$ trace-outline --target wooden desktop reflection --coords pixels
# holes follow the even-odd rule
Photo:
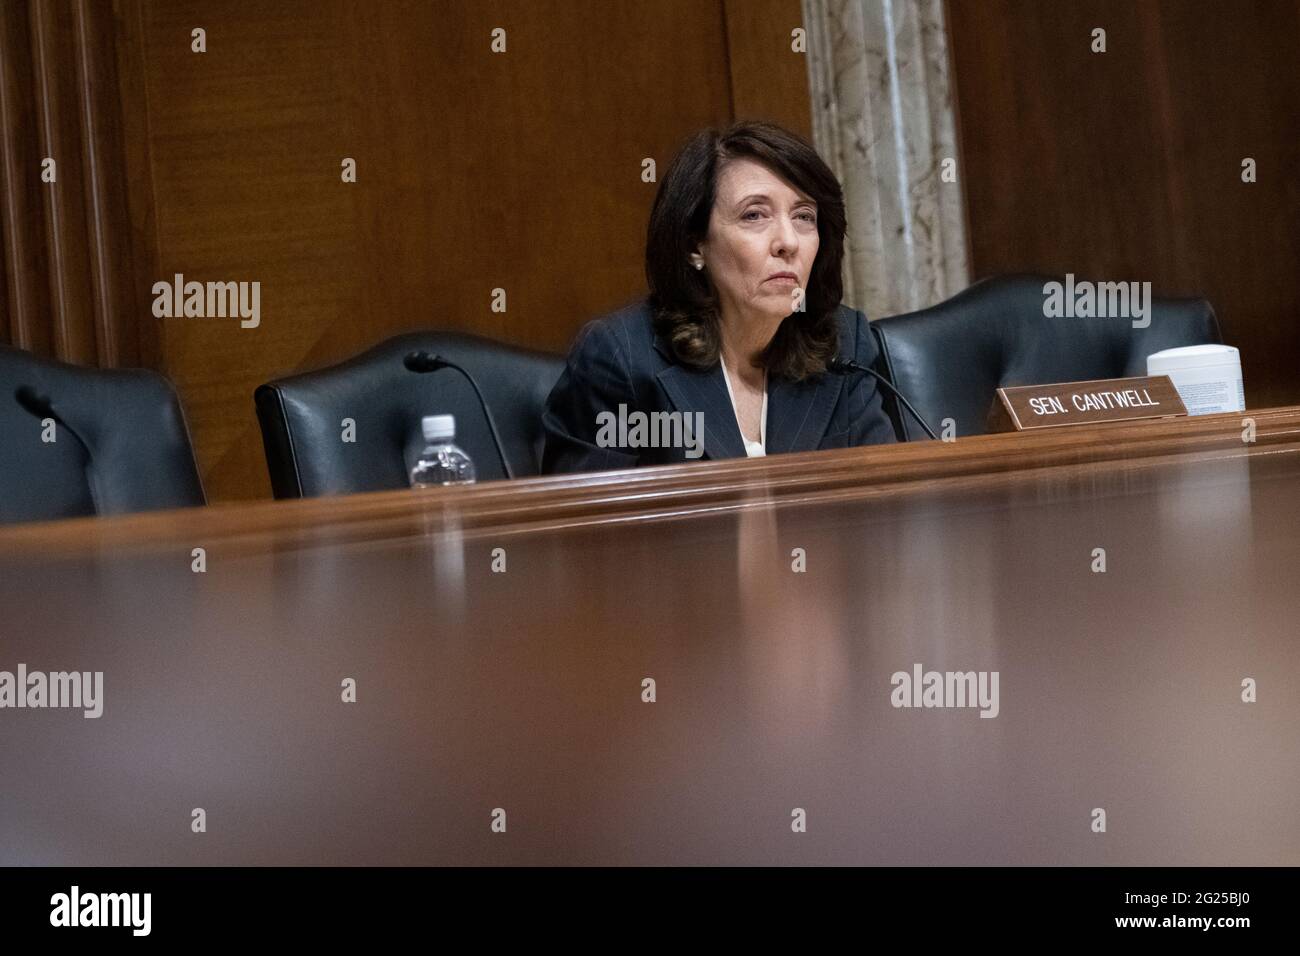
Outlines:
[[[1296,567],[1300,554],[1300,409],[1256,412],[1257,442],[1242,444],[1240,415],[805,455],[442,491],[241,506],[0,531],[0,668],[104,671],[104,716],[47,710],[0,710],[0,863],[165,864],[418,863],[879,863],[1294,864],[1300,861],[1300,825],[1292,810],[1300,778]],[[999,673],[998,715],[984,720],[977,708],[901,708],[891,705],[891,674],[922,669]],[[1258,682],[1258,703],[1242,703],[1242,679]],[[356,680],[356,703],[341,702],[343,679]],[[206,811],[207,832],[191,832],[193,809]],[[1106,833],[1092,832],[1095,808],[1106,810]],[[806,812],[807,833],[791,831],[794,810]],[[206,572],[191,571],[196,547],[205,548]],[[506,833],[491,830],[494,809],[505,810]]]

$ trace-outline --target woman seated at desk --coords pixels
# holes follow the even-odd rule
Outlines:
[[[840,183],[812,147],[793,134],[769,124],[748,121],[722,132],[704,130],[688,140],[661,183],[650,216],[645,257],[649,298],[582,327],[544,410],[543,472],[577,472],[895,442],[874,377],[829,370],[830,362],[847,359],[870,368],[878,352],[864,314],[840,304],[845,211]]]

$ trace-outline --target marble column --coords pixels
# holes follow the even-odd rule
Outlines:
[[[965,218],[943,0],[803,0],[815,146],[839,177],[844,189],[848,217],[844,301],[875,318],[927,307],[952,295],[969,285]]]

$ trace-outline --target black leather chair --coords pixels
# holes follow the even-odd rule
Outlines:
[[[929,308],[870,323],[881,350],[876,369],[891,380],[940,436],[944,418],[954,419],[957,437],[984,433],[997,387],[1146,375],[1146,356],[1166,348],[1222,342],[1212,305],[1203,299],[1153,299],[1149,326],[1135,329],[1130,318],[1049,318],[1044,316],[1045,283],[1064,280],[1028,274],[983,279],[950,299]],[[884,401],[901,441],[925,437],[923,429],[889,396]]]
[[[115,514],[204,504],[204,496],[183,412],[170,382],[156,373],[144,370],[91,370],[41,358],[19,349],[0,345],[0,523]],[[51,430],[42,422],[48,418],[55,422]]]
[[[436,353],[464,367],[476,379],[499,430],[505,454],[516,478],[538,474],[543,436],[540,413],[565,364],[562,356],[517,348],[472,335],[447,332],[422,332],[396,336],[339,365],[263,384],[254,393],[273,490],[277,498],[307,497],[407,487],[409,470],[424,445],[419,422],[424,415],[453,414],[456,419],[456,442],[472,457],[479,481],[504,478],[505,471],[481,407],[468,381],[457,371],[448,367],[422,374],[407,370],[402,359],[414,350]],[[354,420],[354,441],[344,441],[344,418]]]

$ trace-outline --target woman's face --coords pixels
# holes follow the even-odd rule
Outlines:
[[[797,297],[806,287],[819,245],[816,204],[765,165],[746,157],[728,161],[720,172],[707,235],[698,252],[703,259],[704,271],[717,291],[724,310],[738,316],[760,316],[779,321],[797,310]]]

